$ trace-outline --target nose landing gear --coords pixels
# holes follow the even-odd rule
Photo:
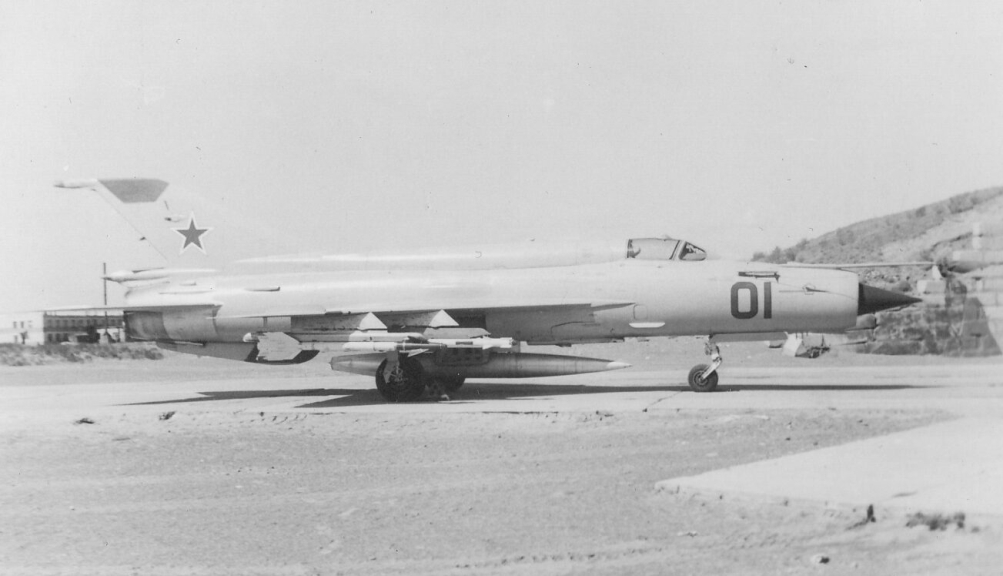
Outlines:
[[[718,382],[718,377],[717,370],[723,361],[720,352],[719,346],[710,339],[705,346],[705,353],[711,357],[711,365],[700,364],[692,368],[688,376],[688,385],[696,392],[710,392],[716,389]]]

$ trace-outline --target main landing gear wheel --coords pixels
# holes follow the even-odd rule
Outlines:
[[[421,365],[418,361],[408,358],[399,358],[395,368],[388,368],[388,361],[384,360],[379,366],[376,372],[376,386],[381,395],[389,402],[410,402],[418,399],[424,392],[426,385]]]
[[[446,401],[450,400],[450,395],[458,390],[464,384],[464,378],[450,377],[437,377],[429,379],[428,388],[431,397],[437,401]]]
[[[717,388],[718,380],[718,375],[715,371],[705,378],[701,377],[710,366],[703,363],[692,368],[688,377],[688,385],[696,392],[710,392]]]
[[[461,377],[448,377],[442,379],[443,387],[447,393],[451,393],[455,392],[461,388],[465,382],[465,378]]]

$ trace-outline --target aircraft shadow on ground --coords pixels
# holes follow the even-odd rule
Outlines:
[[[554,396],[642,392],[670,393],[691,392],[687,385],[661,386],[616,386],[561,384],[522,384],[486,382],[468,384],[452,395],[452,403],[472,402]],[[376,389],[353,389],[321,388],[316,389],[282,390],[252,390],[200,392],[198,397],[181,399],[136,403],[130,405],[162,405],[251,399],[280,398],[329,397],[324,400],[300,405],[296,408],[309,409],[331,408],[387,404]],[[720,385],[714,394],[733,392],[780,391],[827,391],[860,392],[914,389],[931,387],[900,384],[830,384],[796,385],[755,384],[751,385]],[[431,403],[433,399],[426,397],[413,403]]]

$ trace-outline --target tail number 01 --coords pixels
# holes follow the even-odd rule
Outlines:
[[[753,319],[759,314],[759,291],[757,285],[751,282],[737,282],[731,288],[731,315],[737,319]],[[763,286],[763,319],[772,319],[772,282],[765,282]]]

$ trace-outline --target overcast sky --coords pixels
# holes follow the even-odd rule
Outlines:
[[[217,200],[316,250],[339,251],[515,240],[668,235],[686,238],[726,257],[743,257],[866,218],[887,214],[1003,182],[1003,2],[982,2],[389,2],[28,2],[0,0],[0,310],[101,302],[100,263],[112,269],[155,263],[155,254],[138,246],[135,233],[95,195],[49,187],[58,178],[149,176]]]

